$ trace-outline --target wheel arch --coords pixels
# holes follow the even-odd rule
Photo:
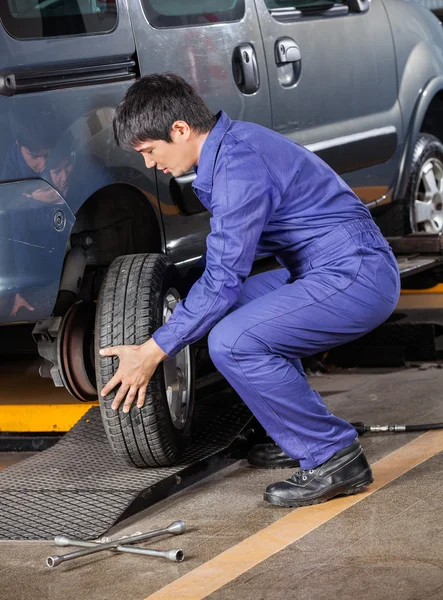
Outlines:
[[[90,342],[86,343],[82,325],[95,314],[95,301],[98,296],[102,280],[111,263],[119,256],[134,254],[164,254],[161,225],[152,204],[157,199],[148,196],[132,186],[124,184],[114,184],[97,191],[78,209],[70,233],[68,249],[64,257],[60,280],[54,290],[56,297],[52,310],[34,329],[33,334],[39,353],[45,360],[40,371],[43,376],[52,378],[57,386],[65,386],[77,399],[89,401],[95,387],[86,351],[86,360],[81,359],[81,348],[90,348]],[[92,328],[86,327],[87,332]]]
[[[395,201],[404,197],[405,195],[410,174],[409,169],[416,141],[420,133],[431,133],[443,141],[443,120],[438,118],[443,110],[443,75],[431,79],[424,85],[420,92],[413,110],[407,134],[403,154],[400,162],[399,173],[393,196]]]
[[[155,253],[164,253],[164,240],[161,218],[155,208],[156,198],[143,192],[131,185],[121,183],[109,185],[97,191],[86,200],[78,210],[70,235],[68,250],[64,258],[57,299],[52,315],[62,315],[77,297],[93,300],[97,297],[101,279],[109,266],[117,256],[132,254]],[[94,277],[98,272],[99,278]]]
[[[88,265],[98,260],[100,264],[109,264],[118,256],[125,254],[131,254],[147,252],[164,252],[163,231],[161,217],[158,210],[156,198],[131,185],[124,183],[115,183],[98,190],[85,201],[76,213],[76,219],[71,232],[71,246],[84,241],[85,235],[91,238],[91,250],[89,254]],[[96,235],[105,230],[109,233],[114,232],[113,240],[108,239],[108,235]]]

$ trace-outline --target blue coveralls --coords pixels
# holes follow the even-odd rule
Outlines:
[[[400,286],[398,269],[392,251],[365,207],[340,177],[317,156],[275,132],[251,123],[232,121],[222,112],[203,146],[193,187],[202,204],[212,213],[210,234],[207,239],[206,268],[201,278],[194,284],[185,300],[179,303],[169,321],[152,335],[163,351],[172,356],[210,330],[209,349],[213,362],[252,411],[269,434],[290,457],[299,459],[302,469],[314,468],[356,439],[356,431],[350,424],[328,412],[320,396],[308,384],[300,359],[360,337],[386,320],[397,303]],[[255,256],[274,254],[283,268],[248,278]]]

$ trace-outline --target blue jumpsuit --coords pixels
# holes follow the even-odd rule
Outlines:
[[[269,434],[290,457],[298,459],[302,469],[314,468],[351,443],[356,437],[355,429],[347,422],[329,413],[318,393],[312,390],[303,371],[300,359],[360,337],[386,320],[394,309],[399,296],[400,282],[396,261],[388,244],[373,221],[368,210],[339,176],[314,154],[277,133],[251,123],[232,121],[222,112],[203,146],[193,187],[201,202],[211,212],[211,231],[207,239],[206,269],[200,279],[194,284],[185,300],[179,303],[169,321],[154,333],[155,342],[171,357],[209,331],[209,351],[215,365],[249,407]],[[275,254],[282,268],[248,278],[255,256]]]

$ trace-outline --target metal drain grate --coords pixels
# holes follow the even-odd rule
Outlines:
[[[51,539],[61,532],[69,536],[93,539],[101,536],[116,522],[197,481],[236,460],[226,451],[233,445],[247,425],[255,423],[250,411],[234,393],[228,390],[197,406],[193,436],[191,444],[179,464],[169,468],[139,469],[131,467],[116,457],[110,449],[101,421],[99,407],[94,407],[54,446],[20,463],[0,472],[0,539]]]

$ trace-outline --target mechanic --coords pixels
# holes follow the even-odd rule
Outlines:
[[[58,133],[57,129],[54,125],[54,118],[50,106],[42,104],[39,108],[39,119],[35,119],[34,113],[24,106],[17,106],[9,112],[10,125],[14,140],[8,147],[1,173],[1,180],[36,179],[44,170],[50,153],[57,141]]]
[[[144,345],[101,349],[101,355],[119,357],[119,369],[101,391],[104,397],[120,383],[112,407],[117,410],[124,400],[123,411],[128,412],[136,396],[138,408],[143,405],[147,385],[158,364],[167,356],[173,356],[209,331],[209,353],[215,365],[256,416],[276,444],[256,447],[255,456],[265,466],[301,466],[291,477],[266,487],[265,500],[278,506],[300,506],[319,503],[341,494],[355,494],[373,481],[372,472],[359,443],[355,429],[350,424],[328,412],[319,394],[311,389],[299,359],[356,339],[384,322],[393,311],[399,296],[400,280],[395,258],[368,211],[343,180],[315,154],[277,133],[255,124],[230,120],[223,111],[214,116],[189,84],[176,74],[152,74],[134,82],[117,109],[114,121],[116,143],[142,153],[147,168],[154,167],[177,178],[194,168],[198,175],[192,185],[199,199],[212,215],[210,233],[207,238],[206,269],[170,318]],[[284,268],[249,277],[255,256],[273,254]]]

